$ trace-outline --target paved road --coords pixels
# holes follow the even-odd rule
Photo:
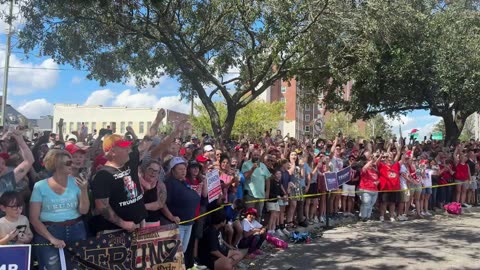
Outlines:
[[[249,267],[256,269],[276,269],[280,270],[295,269],[343,269],[347,270],[368,269],[433,269],[437,270],[446,269],[480,269],[480,209],[472,209],[469,213],[459,216],[439,214],[427,220],[416,220],[392,223],[388,222],[356,223],[324,232],[324,236],[313,243],[292,245],[286,250],[269,255]]]

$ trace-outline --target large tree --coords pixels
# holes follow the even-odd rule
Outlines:
[[[442,117],[446,128],[446,143],[451,145],[460,135],[468,116],[479,110],[480,98],[480,5],[478,0],[439,1],[435,0],[400,0],[396,1],[374,0],[346,1],[336,7],[337,21],[332,17],[325,17],[315,29],[320,37],[316,48],[307,59],[314,66],[318,58],[315,54],[327,52],[328,57],[319,59],[323,64],[328,63],[330,69],[321,74],[306,72],[300,76],[305,88],[310,89],[313,96],[317,96],[321,91],[329,108],[347,111],[356,119],[367,119],[379,113],[394,116],[419,109],[429,110],[431,115]],[[349,98],[345,99],[344,91],[338,90],[349,81],[354,81]],[[328,33],[342,33],[336,36]],[[323,42],[331,45],[322,46]]]
[[[199,97],[211,119],[211,124],[216,136],[228,137],[232,130],[237,112],[254,100],[277,80],[291,77],[301,69],[304,56],[313,49],[312,30],[329,4],[328,0],[291,1],[287,0],[170,0],[166,1],[152,0],[53,0],[45,1],[29,0],[24,2],[21,10],[22,16],[26,21],[18,37],[18,46],[27,52],[39,48],[42,55],[50,56],[60,64],[69,64],[76,68],[88,70],[88,78],[97,80],[103,85],[109,82],[123,82],[133,76],[139,89],[149,83],[159,83],[155,79],[164,74],[177,78],[181,83],[181,93],[184,98]],[[226,119],[221,119],[211,98],[217,93],[221,95],[227,106]],[[308,70],[318,70],[321,66],[308,66]],[[226,76],[229,72],[235,70],[235,74]]]
[[[245,135],[251,138],[253,138],[265,132],[278,127],[279,122],[283,120],[284,118],[282,114],[285,109],[285,104],[281,102],[267,103],[259,101],[254,101],[238,111],[232,131],[232,136],[237,139],[238,139],[240,135]],[[196,107],[198,114],[192,117],[192,124],[195,132],[212,134],[212,130],[211,119],[205,107],[198,105]],[[227,107],[225,103],[221,102],[215,102],[214,104],[222,122],[227,117]]]

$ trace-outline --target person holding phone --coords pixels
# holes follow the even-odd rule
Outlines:
[[[29,222],[26,216],[21,215],[23,208],[24,203],[19,193],[14,191],[6,191],[0,198],[0,208],[6,215],[2,218],[0,218],[0,245],[17,244],[27,244],[31,242],[33,235],[29,225]]]

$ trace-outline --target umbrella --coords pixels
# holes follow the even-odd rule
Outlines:
[[[411,129],[413,130],[409,133],[413,134],[418,132],[420,130],[416,129]]]

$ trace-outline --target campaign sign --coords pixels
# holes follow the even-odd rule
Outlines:
[[[0,247],[0,270],[26,270],[30,269],[31,247],[30,245],[5,245]]]
[[[337,178],[337,174],[335,173],[328,172],[324,174],[325,182],[326,187],[328,191],[337,190],[339,186],[338,183]]]
[[[221,193],[221,184],[218,170],[213,170],[209,172],[208,171],[206,178],[207,178],[208,192],[208,199],[209,203],[213,201],[219,197]]]
[[[338,172],[337,171],[337,176],[338,186],[340,186],[346,183],[351,180],[351,168],[350,166],[346,168],[345,168]]]

